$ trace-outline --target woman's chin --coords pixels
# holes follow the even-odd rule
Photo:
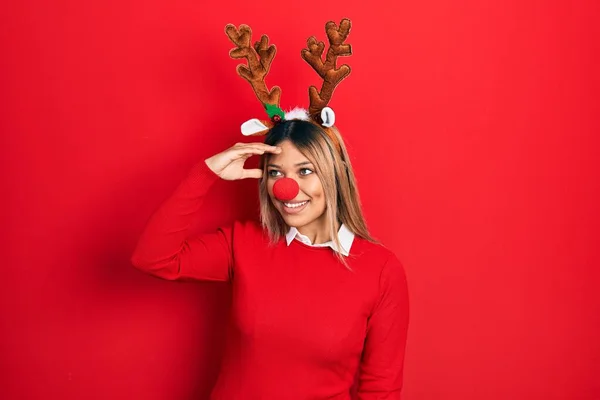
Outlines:
[[[298,227],[305,226],[320,218],[319,216],[315,216],[308,207],[305,206],[300,212],[286,212],[285,208],[281,207],[277,207],[277,210],[280,214],[285,222],[289,226]]]
[[[282,217],[286,223],[290,226],[297,226],[304,221],[304,217],[300,215],[292,215],[284,213],[281,213]]]

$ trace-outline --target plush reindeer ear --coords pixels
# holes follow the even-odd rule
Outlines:
[[[268,121],[263,121],[256,119],[252,119],[245,122],[241,125],[241,131],[244,136],[261,136],[266,134],[272,126],[272,122]]]
[[[237,66],[237,71],[240,76],[248,81],[270,117],[276,119],[284,115],[283,111],[279,107],[281,90],[278,86],[274,86],[270,91],[266,86],[265,79],[276,53],[276,47],[272,44],[269,45],[269,40],[267,35],[262,35],[261,40],[254,43],[254,46],[251,45],[251,38],[252,32],[250,26],[241,24],[238,30],[233,24],[228,24],[225,29],[226,34],[236,47],[229,52],[230,56],[235,59],[245,58],[247,61],[247,65],[241,64]],[[248,132],[259,132],[260,126],[255,122],[249,122],[259,120],[250,120],[242,125],[242,132],[245,136],[244,129]],[[262,124],[269,130],[268,124]]]
[[[307,48],[302,50],[301,56],[319,75],[324,80],[320,91],[314,86],[309,87],[309,94],[310,102],[309,113],[313,119],[319,122],[325,122],[322,117],[327,117],[327,113],[323,116],[322,112],[328,104],[337,85],[350,74],[351,70],[349,66],[344,64],[337,68],[336,64],[338,56],[350,56],[352,53],[351,45],[344,43],[350,32],[352,22],[348,19],[343,19],[338,27],[333,21],[326,22],[325,28],[329,42],[329,46],[324,63],[322,58],[325,47],[323,42],[318,42],[313,35],[307,41]],[[333,110],[330,109],[333,116]]]
[[[321,111],[321,115],[322,125],[326,127],[330,127],[334,125],[335,121],[335,114],[333,110],[329,107],[324,107]]]

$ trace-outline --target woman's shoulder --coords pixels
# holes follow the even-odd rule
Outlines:
[[[404,274],[404,266],[400,259],[394,251],[379,241],[375,242],[357,236],[354,241],[352,254],[361,266],[366,267],[373,272],[377,274],[388,273]]]
[[[388,247],[382,243],[378,241],[373,241],[357,236],[356,235],[353,245],[355,249],[355,255],[363,257],[367,257],[372,260],[375,259],[385,262],[391,259],[397,259],[396,254]]]
[[[355,241],[354,262],[350,265],[359,275],[361,280],[369,289],[372,294],[374,299],[379,299],[392,291],[395,295],[400,295],[405,296],[407,292],[407,282],[405,269],[399,258],[394,251],[380,242],[373,242],[363,238],[357,237]]]

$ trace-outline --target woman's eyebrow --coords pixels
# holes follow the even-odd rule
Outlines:
[[[295,164],[295,167],[297,167],[305,165],[312,165],[312,162],[308,161],[303,161],[305,162],[302,162]],[[281,170],[282,166],[281,165],[273,164],[268,164],[267,166],[271,167],[280,168]]]
[[[312,165],[312,162],[308,161],[306,161],[299,163],[295,164],[296,167],[306,165],[310,165],[308,164]]]

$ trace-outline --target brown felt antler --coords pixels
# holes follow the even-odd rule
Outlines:
[[[248,65],[241,64],[237,66],[237,70],[238,74],[250,83],[257,97],[264,105],[269,104],[279,106],[281,90],[278,86],[275,86],[269,91],[265,83],[265,78],[269,71],[271,63],[276,53],[276,48],[274,44],[268,45],[269,40],[267,35],[262,35],[261,40],[256,42],[252,48],[251,43],[251,38],[252,32],[250,27],[244,24],[240,25],[239,30],[232,24],[227,24],[225,30],[228,37],[237,47],[230,50],[230,56],[235,59],[246,58]]]
[[[323,108],[327,106],[337,85],[350,74],[351,70],[349,66],[345,64],[336,69],[337,56],[348,56],[352,55],[351,44],[343,44],[351,30],[351,21],[348,19],[343,19],[338,27],[334,21],[326,22],[325,29],[329,40],[330,46],[327,52],[325,62],[323,62],[322,57],[324,49],[324,42],[318,42],[313,35],[307,41],[307,49],[303,49],[301,53],[303,59],[310,64],[323,80],[320,93],[314,85],[309,88],[310,103],[309,114],[314,118],[320,118],[320,113]]]

